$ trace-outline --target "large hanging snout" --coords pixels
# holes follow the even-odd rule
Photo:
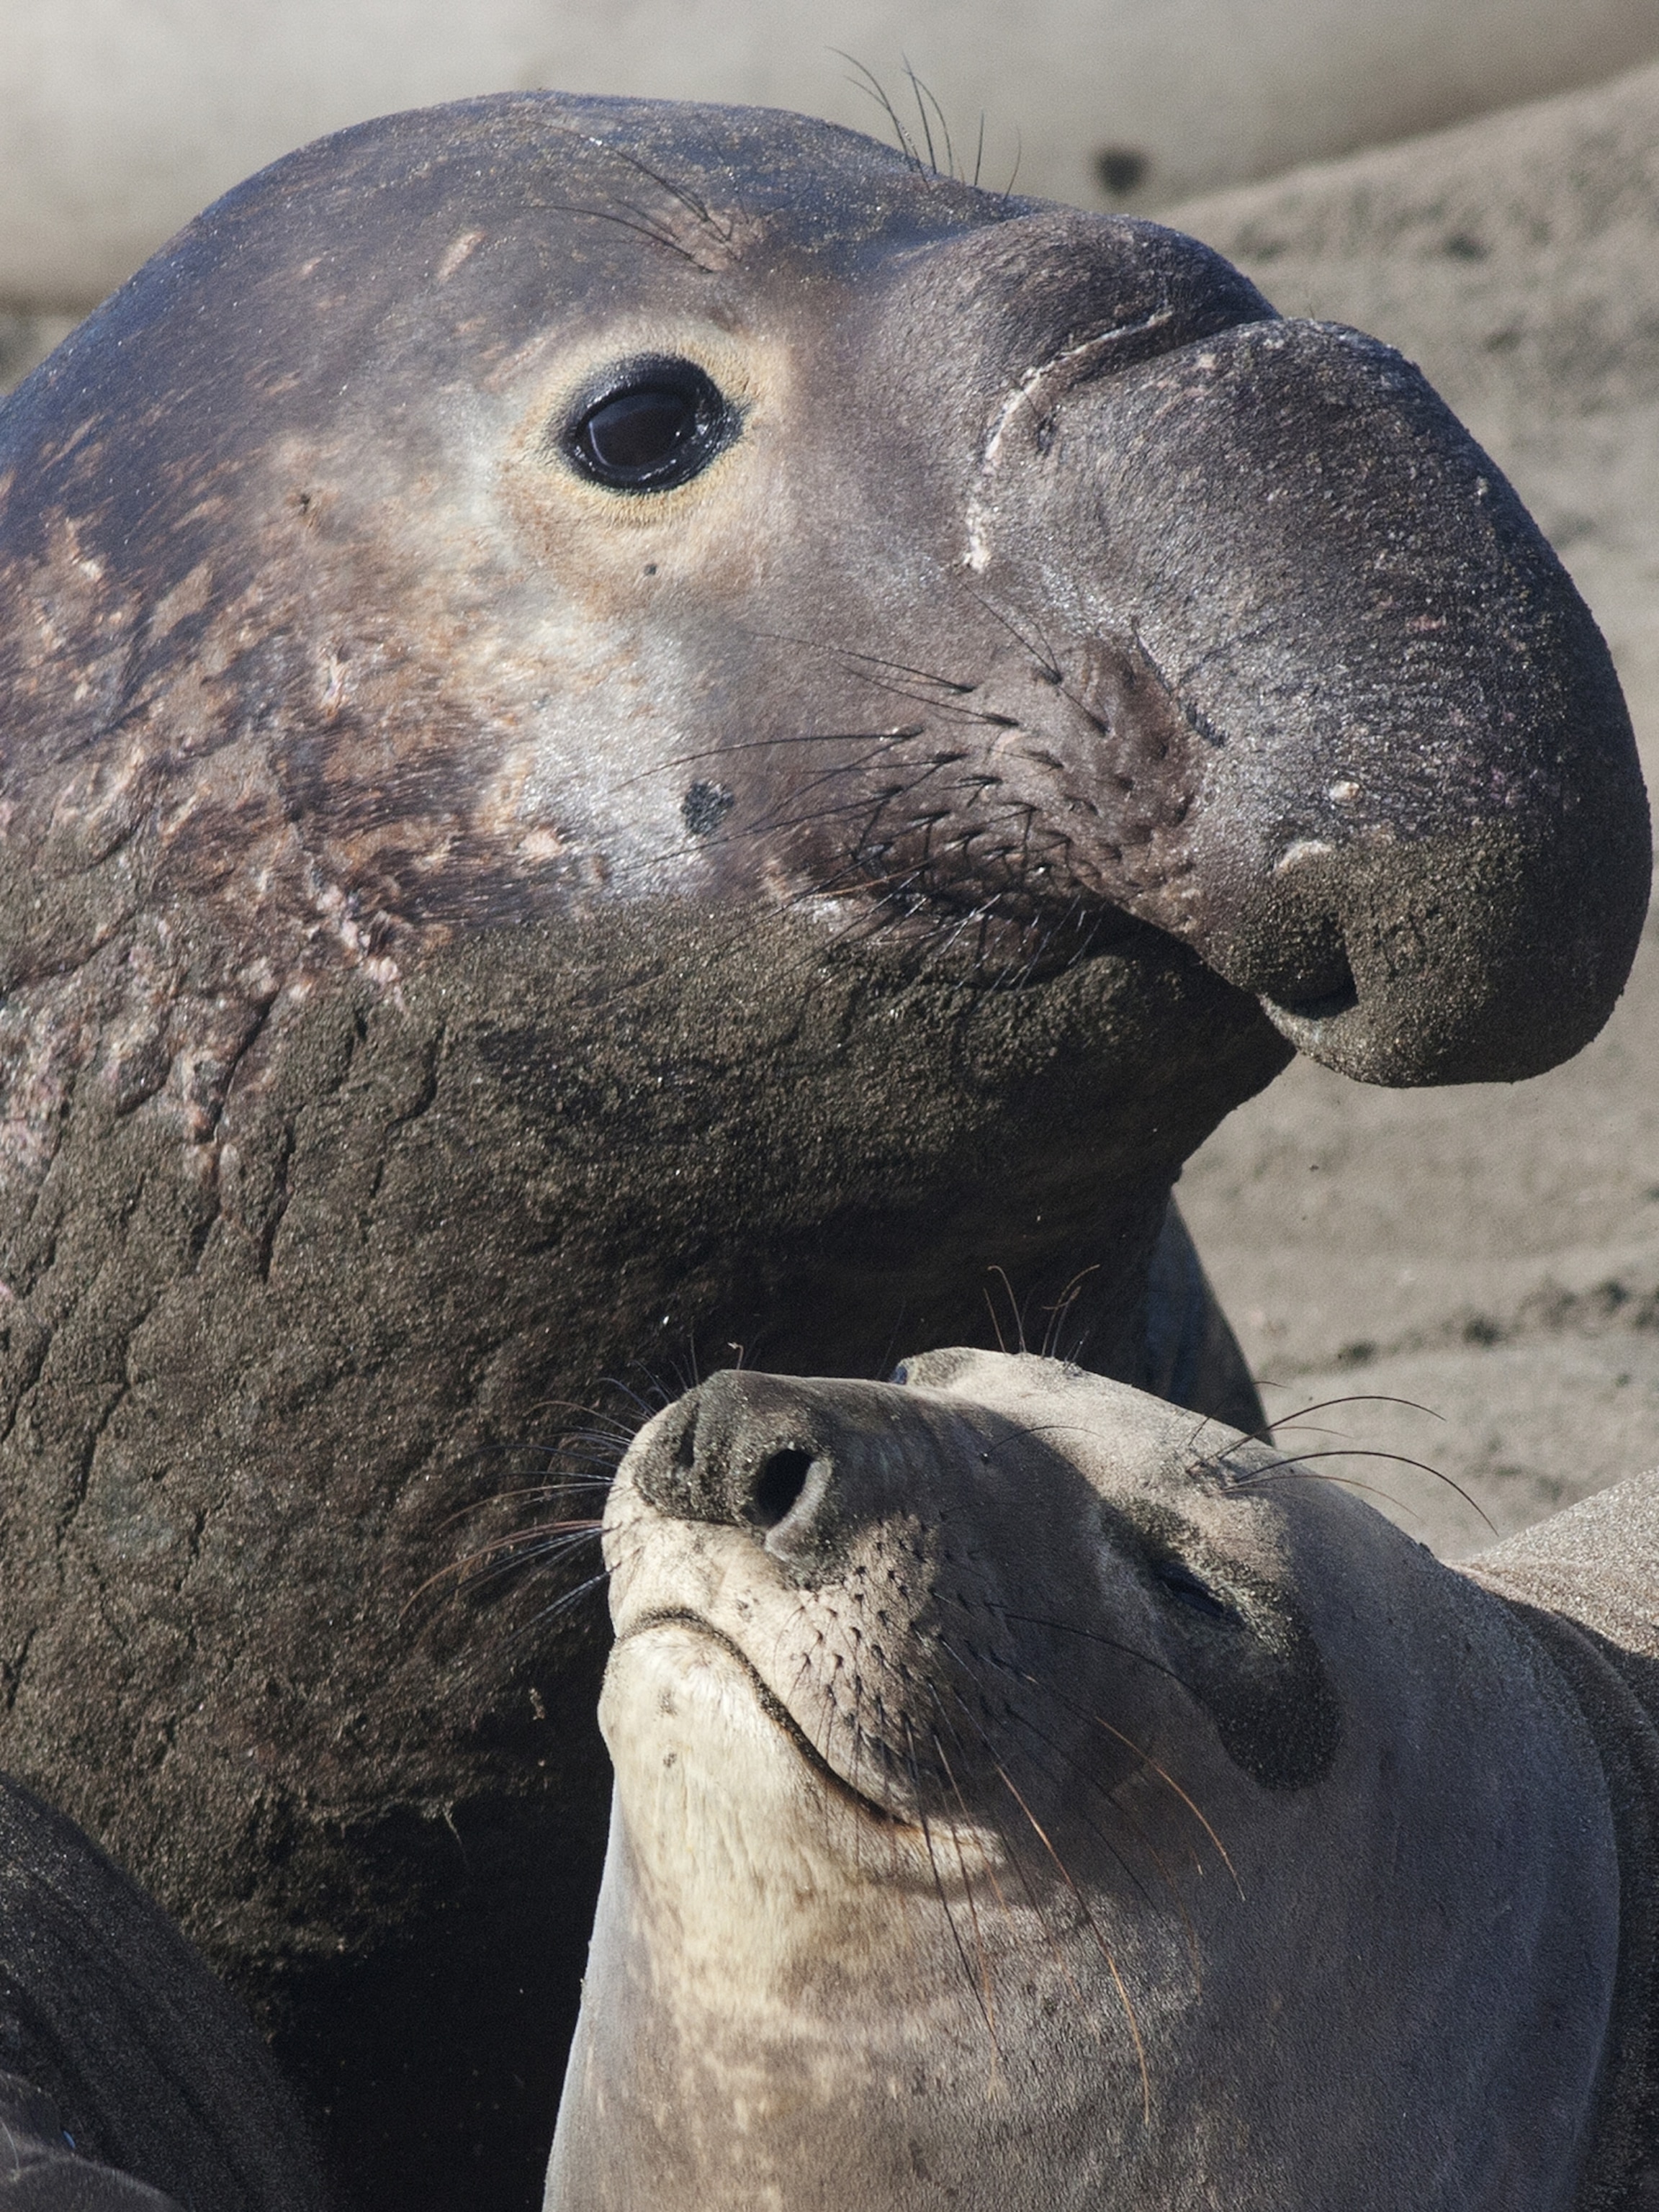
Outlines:
[[[1623,988],[1646,908],[1651,860],[1648,807],[1628,720],[1606,647],[1570,579],[1506,483],[1413,367],[1384,346],[1334,325],[1255,319],[1079,384],[1005,423],[975,564],[994,595],[1045,606],[1047,630],[1104,645],[1129,673],[1099,718],[1102,775],[1075,839],[1104,896],[1186,940],[1228,980],[1255,994],[1281,1031],[1310,1055],[1359,1079],[1393,1085],[1523,1078],[1565,1060],[1596,1033]],[[1180,784],[1182,802],[1151,854],[1118,833],[1146,792]]]

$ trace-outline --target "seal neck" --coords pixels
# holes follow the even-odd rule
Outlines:
[[[1649,2212],[1659,2197],[1659,1669],[1586,1626],[1533,1605],[1489,1584],[1563,1678],[1590,1732],[1605,1779],[1620,1880],[1618,1955],[1614,1990],[1585,2166],[1571,2212]]]

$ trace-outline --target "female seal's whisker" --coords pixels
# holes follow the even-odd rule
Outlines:
[[[1113,1736],[1146,1767],[1146,1771],[1168,1789],[1199,1826],[1217,1850],[1217,1855],[1231,1875],[1240,1898],[1243,1901],[1243,1887],[1225,1847],[1207,1819],[1183,1788],[1140,1745],[1124,1735],[1124,1729],[1115,1728],[1096,1712],[1092,1712],[1048,1681],[1035,1674],[1020,1674],[1020,1679],[1067,1711],[1078,1714],[1078,1718],[1106,1730],[1106,1735]],[[1015,1719],[1020,1719],[1020,1723],[1037,1733],[1066,1764],[1092,1790],[1104,1798],[1121,1820],[1127,1820],[1152,1860],[1169,1889],[1192,1941],[1192,1963],[1197,1972],[1197,1935],[1184,1900],[1152,1838],[1146,1834],[1139,1817],[1130,1810],[1087,1766],[1041,1729],[1037,1729],[1037,1723],[1024,1714],[1015,1712]],[[1203,1862],[1195,1850],[1192,1853],[1192,1866],[1198,1874],[1203,1874]]]
[[[1129,1644],[1099,1632],[1048,1617],[1032,1615],[1012,1610],[988,1597],[977,1597],[975,1602],[984,1605],[1004,1620],[1078,1637],[1130,1658],[1163,1674],[1186,1691],[1191,1687],[1178,1673],[1165,1663]]]
[[[1000,1841],[1009,1866],[1019,1884],[1028,1908],[1042,1935],[1054,1964],[1069,1987],[1080,2012],[1083,2008],[1083,1993],[1072,1971],[1013,1837],[996,1806],[987,1807],[983,1816]],[[937,1685],[930,1681],[926,1685],[936,1710],[960,1745],[960,1735],[944,1712],[943,1701]],[[1090,2028],[1097,2033],[1097,2025],[1090,2020]]]
[[[1074,1814],[1109,1855],[1145,1903],[1152,1901],[1143,1882],[1117,1848],[1085,1814]],[[1009,1719],[1024,1727],[1050,1748],[1057,1750],[1059,1758],[1093,1787],[1099,1787],[1081,1766],[1078,1765],[1032,1722],[1011,1704],[1007,1708]],[[990,1756],[998,1757],[997,1747],[989,1734],[957,1693]],[[1028,1749],[1024,1753],[1035,1771],[1049,1783],[1055,1781],[1055,1772]]]
[[[597,220],[617,225],[674,252],[695,267],[706,270],[708,265],[665,228],[652,222],[641,210],[634,210],[629,216],[620,213],[617,210],[550,201],[542,204],[549,211],[566,214],[574,217]]]
[[[1192,1796],[1145,1747],[1100,1715],[1073,1699],[1050,1682],[1045,1683],[1028,1675],[1027,1680],[1090,1723],[1105,1732],[1132,1753],[1180,1802],[1210,1841],[1236,1887],[1242,1902],[1244,1896],[1243,1887],[1230,1855],[1214,1827]]]
[[[907,1714],[904,1725],[909,1765],[915,1779],[916,1822],[922,1834],[935,1893],[965,1977],[975,1999],[995,2055],[1001,2057],[994,2020],[979,1978],[975,1975],[951,1905],[939,1861],[932,1828],[923,1800],[919,1762],[916,1758],[910,1721]]]
[[[962,1818],[948,1822],[951,1838],[969,1913],[975,1955],[979,1962],[983,2010],[995,2036],[995,1999],[989,1959],[980,1923],[978,1911],[963,1839],[963,1826],[975,1827],[964,1798],[957,1786],[945,1748],[936,1729],[928,1730],[934,1756],[944,1769]],[[986,1857],[981,1846],[981,1862]]]
[[[846,81],[874,101],[886,117],[896,135],[899,151],[908,165],[919,178],[927,174],[927,168],[895,106],[880,82],[866,65],[843,49],[830,49],[858,72],[856,76]]]
[[[1114,1813],[1130,1826],[1152,1859],[1186,1926],[1191,1942],[1196,1970],[1196,1936],[1186,1905],[1163,1858],[1139,1819],[1089,1767],[1018,1707],[1010,1704],[1009,1715],[1015,1723],[1037,1736],[1072,1772],[1113,1808]],[[1015,1670],[1017,1678],[1086,1719],[1097,1718],[1036,1676],[1022,1671]],[[1182,1791],[1175,1792],[1187,1809],[1193,1812],[1213,1842],[1213,1832]],[[1119,1738],[1135,1752],[1149,1769],[1164,1779],[1161,1770],[1126,1738]],[[1131,1877],[1135,1878],[1108,1838],[1098,1838]],[[1217,1848],[1224,1862],[1227,1857],[1218,1842]]]
[[[1143,2124],[1150,2126],[1152,2116],[1151,2082],[1145,2045],[1133,2004],[1114,1951],[1100,1929],[1086,1899],[1048,1832],[1000,1759],[992,1754],[994,1765],[1054,1867],[1101,1954],[1122,2006],[1135,2053],[1141,2086]]]
[[[1476,1500],[1452,1478],[1429,1464],[1410,1456],[1378,1448],[1344,1447],[1292,1455],[1236,1479],[1231,1486],[1241,1491],[1252,1486],[1280,1472],[1295,1472],[1316,1459],[1361,1457],[1386,1460],[1429,1474],[1454,1492],[1478,1516],[1495,1538],[1498,1533],[1495,1525]],[[1339,1477],[1322,1477],[1357,1489],[1368,1487],[1354,1480]]]
[[[1090,1275],[1099,1272],[1100,1263],[1095,1262],[1078,1271],[1063,1288],[1057,1300],[1046,1310],[1050,1317],[1044,1336],[1041,1355],[1046,1358],[1052,1356],[1061,1329],[1073,1307],[1082,1294],[1082,1288]]]
[[[500,1561],[501,1553],[507,1552],[520,1540],[517,1537],[500,1540],[447,1564],[426,1578],[404,1601],[399,1618],[430,1590],[452,1580],[459,1590],[487,1578],[496,1570],[485,1563]],[[580,1525],[579,1532],[567,1539],[570,1544],[598,1538],[600,1524],[596,1521]],[[518,1561],[508,1559],[505,1564],[514,1565]]]
[[[1446,1417],[1436,1409],[1396,1395],[1378,1393],[1351,1393],[1310,1404],[1291,1413],[1276,1417],[1244,1434],[1246,1442],[1272,1443],[1278,1429],[1303,1425],[1311,1415],[1349,1405],[1369,1404],[1391,1405],[1418,1412],[1443,1422]]]
[[[518,1636],[526,1635],[568,1612],[603,1587],[609,1578],[610,1570],[603,1570],[564,1593],[515,1632]]]

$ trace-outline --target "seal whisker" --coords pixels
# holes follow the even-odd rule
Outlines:
[[[970,1725],[974,1729],[999,1776],[1013,1796],[1051,1856],[1060,1867],[1062,1875],[1076,1895],[1075,1886],[1045,1831],[1035,1821],[1028,1804],[1014,1786],[1003,1764],[997,1747],[983,1723],[953,1684],[951,1694],[966,1716]],[[1145,1887],[1109,1839],[1103,1834],[1097,1825],[1085,1815],[1080,1815],[1083,1824],[1105,1850],[1144,1900],[1151,1904]],[[1152,1855],[1171,1893],[1188,1932],[1195,1978],[1201,1984],[1201,1973],[1199,1967],[1196,1948],[1196,1935],[1192,1927],[1191,1919],[1170,1875],[1154,1850]],[[1107,1948],[1107,1962],[1113,1970],[1115,1981],[1127,2006],[1128,2002],[1125,1987],[1116,1972],[1115,1959]],[[1073,1771],[1092,1784],[1094,1778],[1063,1753],[1060,1755]],[[1030,1886],[1026,1883],[1027,1893],[1037,1915],[1040,1923],[1048,1933],[1048,1923],[1030,1892]],[[1018,1856],[1012,1849],[1011,1841],[999,1826],[1000,1832],[1003,1833],[1005,1846],[1009,1850],[1011,1863],[1020,1865]],[[1129,2007],[1131,2030],[1134,2033],[1138,2051],[1140,2048],[1138,2027]],[[1113,1809],[1121,1817],[1130,1818],[1132,1826],[1138,1826],[1121,1807],[1114,1804]],[[1038,1761],[1032,1760],[1039,1772],[1047,1772],[1047,1778],[1053,1780],[1053,1774],[1046,1771]],[[938,1705],[939,1694],[936,1686],[930,1683],[927,1686]],[[1024,1717],[1010,1705],[1006,1709],[1015,1720]],[[951,1652],[959,1668],[964,1665],[960,1655]],[[1143,2062],[1143,2094],[1147,2089],[1147,2084]],[[1097,1929],[1093,1929],[1097,1941],[1103,1942]],[[1081,1996],[1073,1981],[1073,1987],[1081,2003]],[[950,1646],[942,1643],[942,1647],[949,1651]],[[952,1726],[952,1735],[957,1733]]]
[[[963,1972],[985,2026],[994,2052],[1000,2058],[1000,2045],[993,2016],[984,1992],[974,1973],[946,1892],[920,1784],[920,1771],[915,1753],[910,1723],[907,1715],[904,1723],[910,1767],[916,1779],[915,1799],[917,1817],[931,1870],[935,1893]]]
[[[637,1424],[630,1425],[617,1416],[575,1400],[549,1397],[534,1402],[527,1410],[531,1414],[548,1411],[567,1411],[574,1413],[595,1425],[595,1431],[601,1429],[610,1431],[618,1440],[621,1449],[625,1449],[637,1431]],[[571,1432],[579,1435],[591,1435],[594,1431],[580,1430]],[[622,1384],[612,1382],[609,1387],[621,1389]]]
[[[1069,1987],[1092,2033],[1098,2037],[1098,2024],[1087,2018],[1081,1988],[1074,1977],[1009,1829],[994,1807],[987,1807],[984,1815],[1000,1840],[1033,1917],[1042,1932],[1054,1966]],[[942,1698],[937,1685],[929,1680],[926,1686],[940,1718],[959,1745],[962,1739],[944,1710]]]
[[[1030,1675],[1026,1679],[1079,1717],[1107,1733],[1137,1758],[1177,1799],[1195,1820],[1217,1852],[1236,1887],[1241,1901],[1244,1899],[1245,1892],[1231,1858],[1218,1832],[1193,1797],[1146,1748],[1101,1716],[1073,1699],[1050,1682],[1046,1684]]]
[[[1200,1952],[1196,1928],[1180,1888],[1160,1852],[1136,1814],[1118,1801],[1112,1790],[1109,1789],[1079,1759],[1041,1730],[1023,1714],[1016,1710],[1013,1717],[1047,1742],[1066,1765],[1095,1790],[1132,1829],[1137,1839],[1148,1854],[1182,1923],[1197,1990],[1201,1995],[1203,1979]],[[1099,1717],[1085,1713],[1072,1701],[1058,1697],[1052,1686],[1029,1674],[1019,1676],[1030,1686],[1092,1721]],[[1120,1865],[1124,1865],[1121,1856],[1091,1823],[1086,1823]],[[1195,1868],[1201,1875],[1202,1864],[1194,1851],[1193,1856]],[[1189,1809],[1195,1810],[1183,1793],[1176,1791]],[[1145,1762],[1152,1771],[1162,1773],[1148,1758]],[[1213,1832],[1199,1814],[1201,1823],[1213,1841]]]
[[[1044,1335],[1041,1355],[1046,1358],[1054,1356],[1054,1346],[1066,1316],[1081,1295],[1083,1285],[1090,1275],[1100,1271],[1101,1263],[1096,1262],[1078,1271],[1062,1290],[1058,1299],[1046,1310],[1051,1317]]]
[[[611,1570],[605,1569],[563,1594],[514,1632],[515,1637],[522,1637],[573,1608],[577,1604],[600,1589],[608,1581]]]
[[[951,1765],[947,1751],[936,1729],[930,1729],[931,1739],[961,1814],[961,1825],[976,1832],[981,1822],[969,1809],[966,1796]],[[985,1877],[1004,1913],[1012,1918],[1011,1909],[997,1877],[994,1864],[981,1844],[980,1847]],[[927,1685],[939,1712],[939,1717],[960,1747],[960,1738],[940,1708],[936,1685]],[[957,1850],[961,1850],[960,1829],[955,1829]],[[999,1826],[999,1833],[1006,1846],[1007,1836]],[[964,1886],[968,1876],[963,1867]]]
[[[1098,1926],[1086,1900],[1048,1833],[994,1750],[990,1752],[994,1766],[1042,1846],[1101,1953],[1122,2005],[1137,2059],[1141,2086],[1143,2124],[1150,2125],[1152,2114],[1150,2076],[1145,2046],[1134,2007],[1115,1954]]]
[[[731,222],[720,222],[702,198],[630,151],[607,140],[589,137],[586,142],[657,185],[700,220],[722,246],[731,244],[734,228]]]
[[[890,98],[874,74],[851,53],[838,48],[830,49],[858,72],[858,76],[845,80],[873,100],[886,116],[896,134],[900,152],[908,166],[919,178],[927,175],[927,170]]]
[[[986,1271],[1000,1278],[1015,1321],[1018,1352],[1023,1354],[1028,1350],[1024,1311],[1022,1304],[1016,1299],[1010,1279],[1005,1268],[999,1263],[992,1262]]]
[[[954,157],[947,121],[937,98],[918,76],[907,56],[901,56],[902,65],[913,93],[921,125],[929,165],[936,176],[941,173],[936,155],[928,112],[930,105],[939,124],[945,150],[945,174],[954,181],[956,178]]]
[[[863,759],[840,764],[839,770],[826,769],[823,773],[843,772],[867,764],[884,747],[901,742],[913,741],[927,734],[923,726],[911,725],[888,730],[867,730],[776,732],[752,739],[736,739],[671,757],[631,775],[614,781],[605,787],[609,796],[613,796],[712,759],[726,760],[740,752],[772,750],[786,747],[858,743],[872,747]]]
[[[445,1582],[456,1577],[458,1589],[488,1579],[501,1570],[501,1555],[539,1533],[527,1530],[514,1536],[496,1540],[444,1565],[421,1583],[404,1601],[398,1615],[400,1620],[428,1591]],[[572,1525],[565,1540],[567,1547],[580,1541],[598,1539],[602,1524],[597,1520]],[[482,1565],[487,1560],[497,1563],[493,1567]]]
[[[786,633],[750,631],[750,635],[770,637],[803,649],[824,653],[847,662],[888,670],[896,674],[908,676],[949,694],[968,696],[980,688],[978,684],[868,651],[806,638],[793,637]]]
[[[659,1391],[659,1403],[653,1407],[619,1377],[608,1376],[604,1378],[606,1387],[616,1389],[632,1401],[638,1408],[642,1420],[649,1419],[670,1401],[667,1395]]]
[[[959,587],[1006,630],[1027,654],[1044,680],[1058,689],[1063,683],[1064,671],[1057,658],[1045,647],[1041,648],[1020,629],[1012,617],[1002,610],[981,589],[958,579]]]
[[[633,219],[611,210],[557,201],[544,201],[539,204],[546,211],[611,222],[635,233],[674,252],[706,275],[713,272],[696,253],[676,240],[670,232],[653,223],[641,210],[631,210]]]
[[[1234,1480],[1231,1487],[1241,1490],[1258,1486],[1277,1473],[1297,1471],[1316,1459],[1358,1456],[1386,1460],[1428,1474],[1449,1488],[1475,1512],[1495,1538],[1497,1528],[1477,1502],[1456,1480],[1429,1464],[1407,1455],[1375,1448],[1352,1446],[1319,1450],[1289,1457]],[[1322,1475],[1311,1478],[1343,1483],[1345,1486],[1364,1489],[1369,1487],[1353,1479]]]
[[[937,1729],[928,1731],[933,1751],[944,1768],[963,1819],[949,1822],[951,1838],[966,1900],[975,1954],[979,1961],[983,2010],[995,2045],[995,1997],[988,1957],[980,1923],[972,1881],[968,1868],[962,1832],[963,1825],[974,1826],[965,1800],[957,1786]]]
[[[1005,202],[1012,198],[1013,187],[1018,178],[1023,157],[1023,133],[1016,127],[1016,155],[1007,184],[1000,196]]]
[[[1077,1636],[1133,1659],[1163,1674],[1185,1690],[1190,1689],[1182,1678],[1167,1664],[1127,1644],[1095,1631],[1056,1620],[1017,1613],[986,1596],[975,1601],[1009,1620]]]
[[[1444,1422],[1444,1414],[1418,1401],[1389,1394],[1374,1393],[1353,1393],[1306,1405],[1295,1413],[1278,1417],[1244,1434],[1246,1441],[1273,1443],[1276,1430],[1304,1425],[1311,1414],[1352,1404],[1373,1403],[1393,1405],[1419,1412]]]
[[[440,1532],[487,1510],[518,1500],[550,1501],[571,1490],[601,1489],[608,1491],[613,1486],[614,1475],[587,1474],[561,1477],[550,1482],[507,1491],[492,1492],[454,1509],[432,1524]]]
[[[1100,1844],[1144,1901],[1151,1902],[1146,1886],[1114,1844],[1085,1814],[1076,1815]],[[1098,1782],[1009,1702],[1005,1708],[1010,1718],[1037,1736],[1093,1789],[1101,1790]],[[953,1687],[953,1692],[988,1753],[996,1757],[996,1747],[983,1723]],[[1050,1783],[1055,1779],[1054,1771],[1028,1751],[1024,1754],[1036,1771]],[[939,1644],[971,1680],[976,1679],[962,1658],[942,1637]],[[1113,1808],[1121,1814],[1123,1808]]]

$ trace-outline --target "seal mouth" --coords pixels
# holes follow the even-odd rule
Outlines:
[[[738,1644],[704,1617],[688,1608],[660,1607],[642,1614],[617,1636],[614,1649],[653,1629],[672,1626],[686,1628],[722,1650],[743,1670],[761,1710],[819,1781],[851,1808],[890,1829],[903,1832],[918,1825],[867,1796],[824,1759]]]

